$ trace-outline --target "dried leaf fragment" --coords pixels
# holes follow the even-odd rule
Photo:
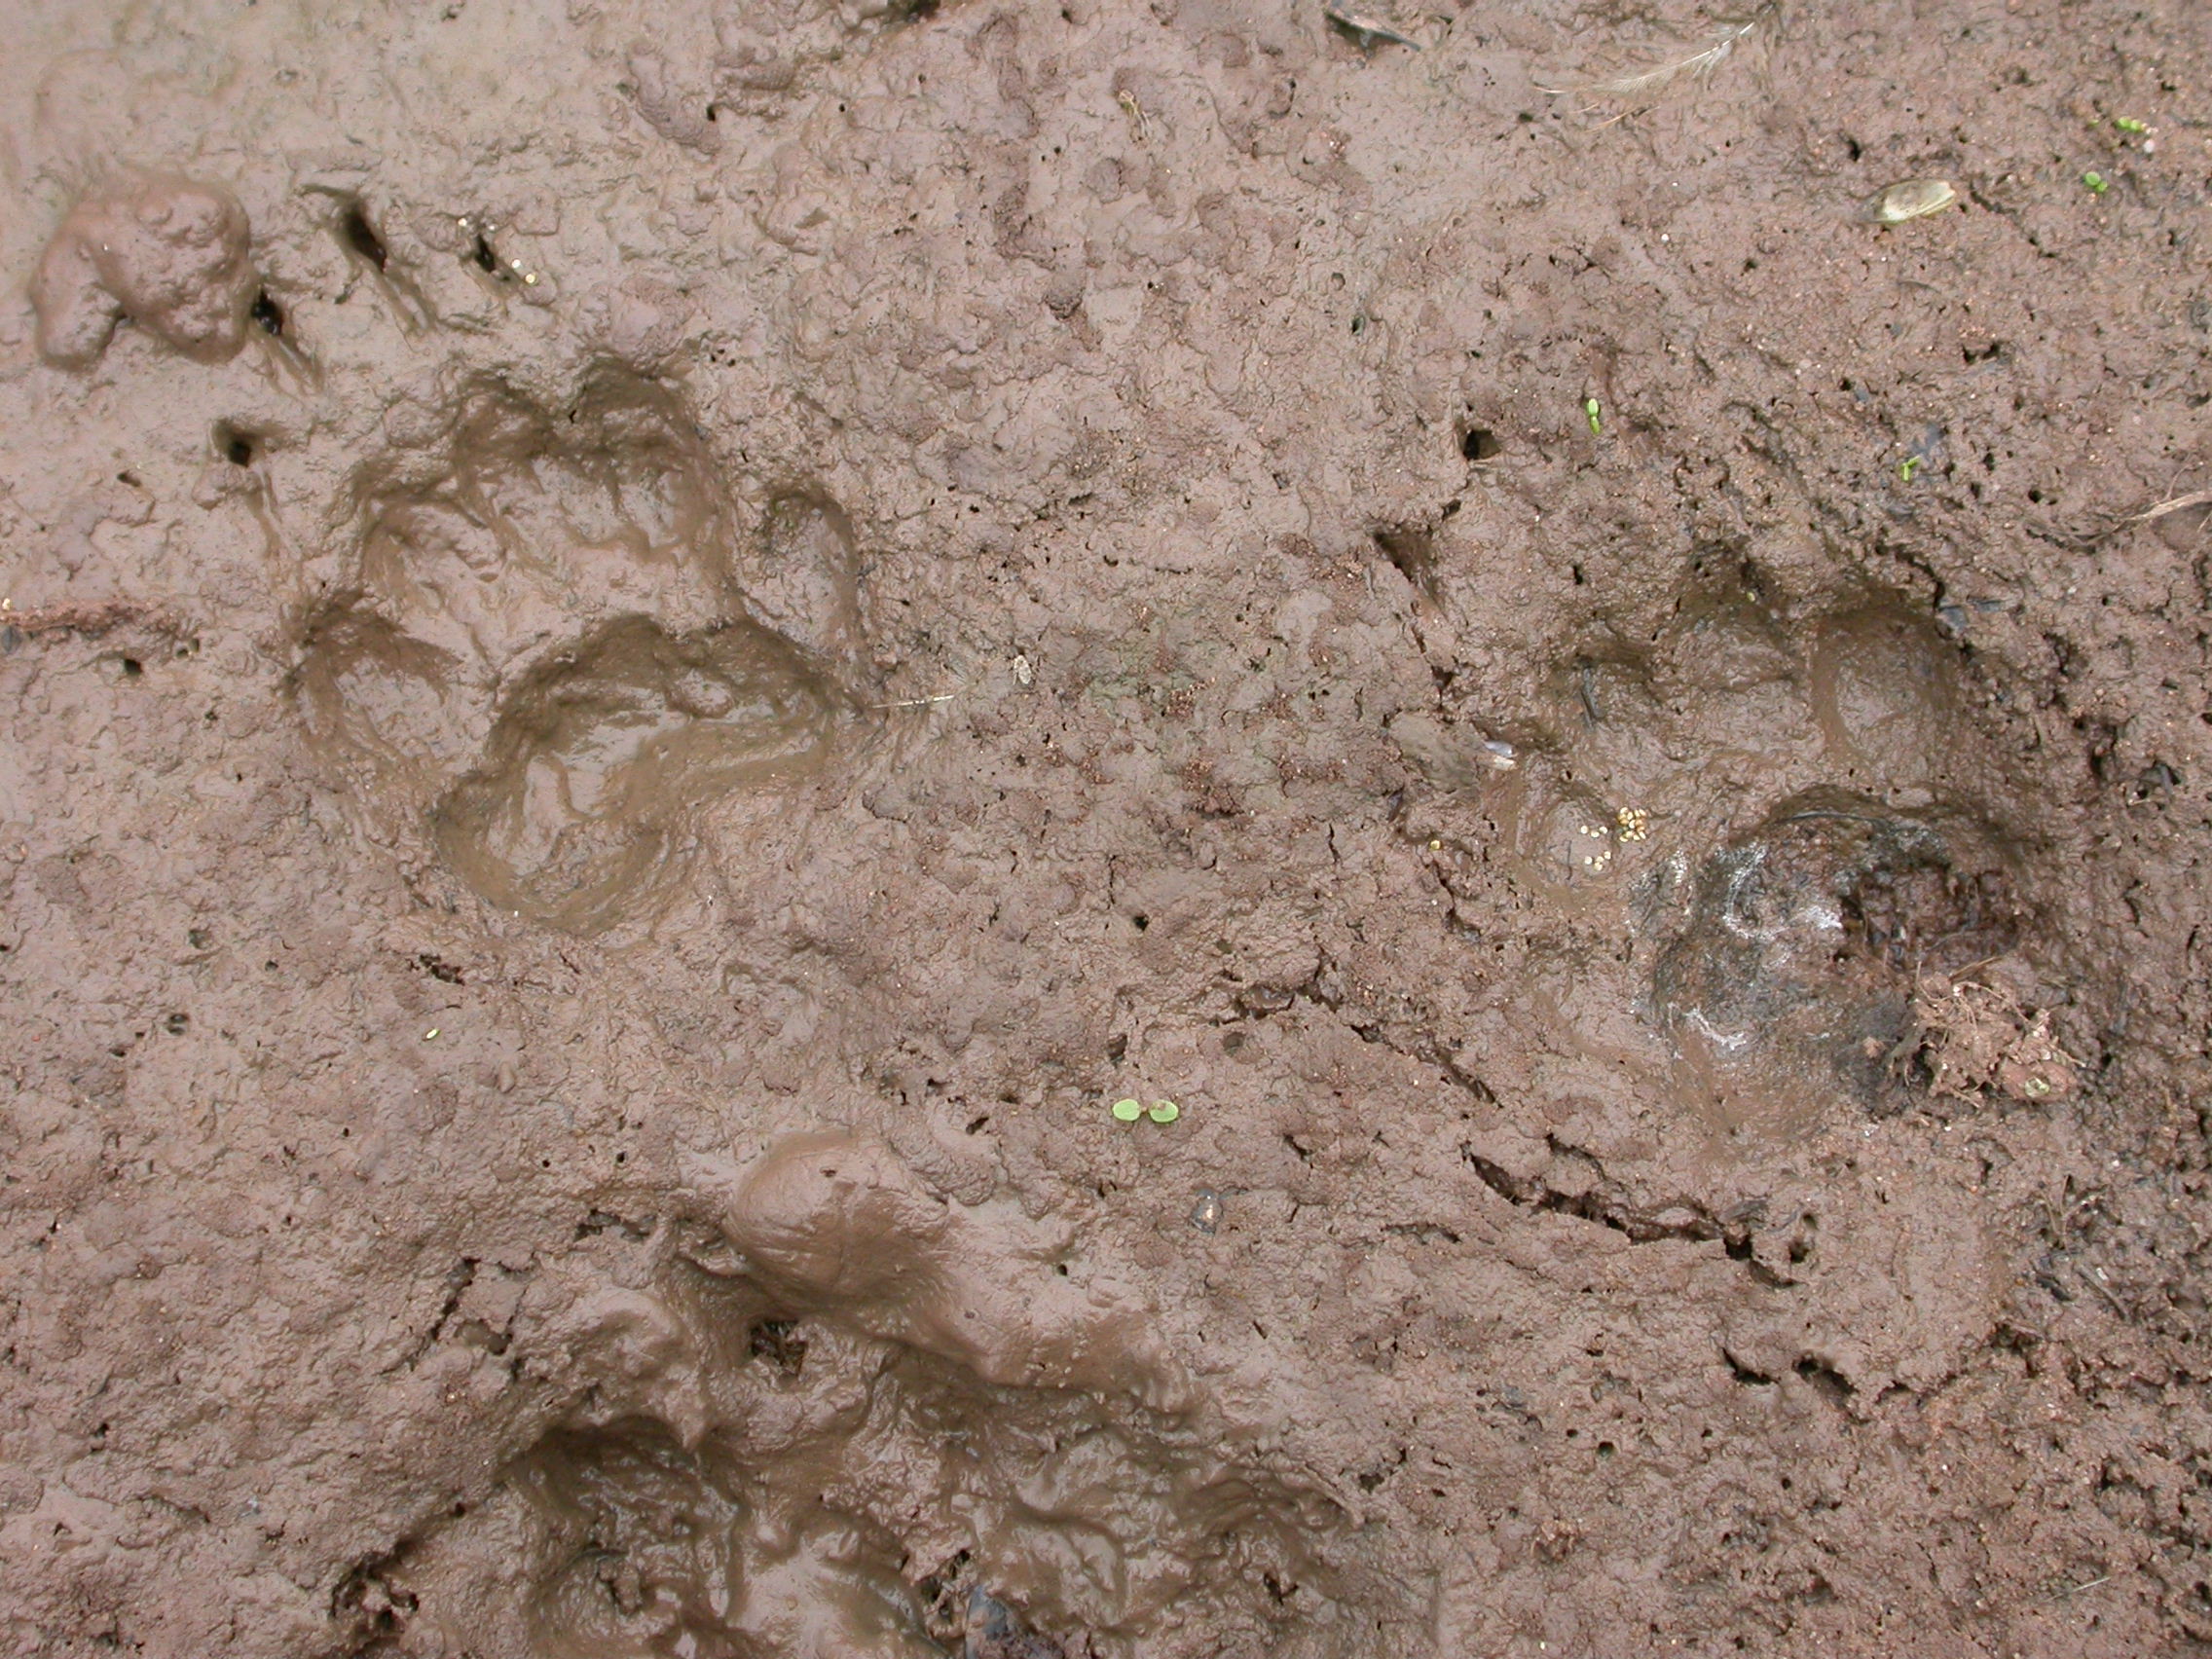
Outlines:
[[[1936,178],[1922,178],[1902,181],[1889,186],[1868,200],[1862,208],[1862,217],[1868,222],[1889,225],[1899,224],[1941,211],[1959,201],[1958,193],[1949,181]]]
[[[1377,44],[1397,44],[1417,51],[1421,50],[1420,43],[1376,19],[1334,4],[1327,4],[1323,9],[1325,18],[1363,51],[1372,51]]]

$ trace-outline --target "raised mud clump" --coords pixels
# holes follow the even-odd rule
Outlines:
[[[41,352],[51,363],[82,367],[101,356],[119,321],[126,319],[188,357],[208,362],[224,361],[240,350],[260,288],[248,255],[248,218],[237,200],[224,188],[166,173],[139,176],[90,194],[65,218],[41,258],[31,288]]]
[[[653,907],[682,869],[702,814],[737,790],[805,776],[823,761],[862,642],[851,528],[833,503],[771,503],[756,548],[748,546],[696,431],[670,390],[624,369],[598,372],[557,410],[495,382],[469,388],[431,442],[394,450],[358,478],[349,582],[308,623],[295,687],[312,745],[355,787],[372,822],[398,840],[422,833],[460,879],[496,906],[576,933],[595,933]]]
[[[1332,1502],[1268,1466],[1227,1428],[1153,1334],[1150,1310],[1126,1288],[1063,1275],[1053,1240],[1009,1210],[946,1206],[878,1141],[814,1132],[783,1140],[707,1199],[714,1220],[666,1227],[640,1244],[645,1289],[588,1289],[515,1339],[532,1375],[557,1379],[570,1406],[508,1468],[488,1503],[414,1541],[392,1579],[422,1651],[594,1655],[769,1654],[846,1659],[1067,1659],[1198,1652],[1183,1633],[1207,1632],[1206,1653],[1376,1653],[1337,1556],[1354,1548]]]

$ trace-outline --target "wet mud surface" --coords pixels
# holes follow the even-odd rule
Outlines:
[[[28,1655],[812,1656],[2133,1655],[2212,1650],[2206,941],[2212,701],[2207,670],[2212,26],[2193,5],[1410,6],[1346,25],[1314,6],[463,0],[427,5],[15,5],[0,75],[0,1650]]]

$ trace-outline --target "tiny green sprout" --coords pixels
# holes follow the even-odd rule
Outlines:
[[[1601,404],[1595,396],[1585,398],[1582,408],[1593,435],[1602,434]]]
[[[2133,118],[2121,116],[2114,118],[2114,125],[2122,131],[2137,134],[2149,131],[2148,123]]]
[[[1111,1115],[1116,1121],[1124,1123],[1134,1123],[1141,1117],[1143,1109],[1139,1101],[1131,1098],[1124,1098],[1115,1102],[1111,1108]]]
[[[1166,1124],[1177,1121],[1181,1111],[1175,1102],[1168,1100],[1157,1100],[1149,1110],[1148,1115],[1155,1124]]]
[[[1922,458],[1915,456],[1908,456],[1901,461],[1899,467],[1899,473],[1901,483],[1910,484],[1924,463]]]
[[[2092,169],[2084,172],[2082,176],[2082,183],[2093,194],[2101,196],[2109,189],[2109,183],[2099,171]]]

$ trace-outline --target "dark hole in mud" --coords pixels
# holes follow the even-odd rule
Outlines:
[[[135,657],[126,656],[121,659],[121,669],[126,678],[136,679],[143,675],[143,664]]]
[[[165,1029],[171,1035],[182,1035],[188,1030],[190,1022],[188,1014],[180,1012],[168,1014],[165,1021]]]
[[[1853,1384],[1831,1366],[1809,1355],[1800,1358],[1793,1368],[1796,1375],[1810,1383],[1826,1398],[1838,1404],[1847,1399],[1856,1391]]]
[[[767,1318],[756,1321],[749,1334],[749,1352],[753,1357],[766,1360],[786,1376],[796,1377],[801,1374],[809,1345],[807,1339],[798,1333],[796,1322],[785,1319]]]
[[[342,217],[338,228],[341,240],[347,248],[380,272],[386,271],[388,263],[388,253],[386,245],[367,217],[361,205],[356,203],[349,207]]]
[[[1460,452],[1466,460],[1477,462],[1491,461],[1502,452],[1502,444],[1492,431],[1481,428],[1467,428],[1460,438]]]
[[[1436,561],[1432,535],[1426,529],[1417,526],[1397,526],[1374,530],[1372,535],[1376,546],[1413,586],[1424,595],[1433,598],[1436,591]]]
[[[1998,954],[2014,942],[2016,906],[2007,877],[1999,870],[1962,871],[1952,866],[1939,846],[1904,846],[1887,862],[1873,865],[1839,896],[1848,943],[1897,969],[1916,971],[1934,961],[1949,968],[1967,960]]]
[[[486,236],[480,232],[476,237],[469,257],[482,271],[496,277],[503,276],[499,262]]]
[[[407,1616],[418,1610],[419,1598],[389,1581],[387,1574],[401,1562],[404,1548],[360,1562],[342,1578],[332,1592],[331,1609],[333,1617],[350,1625],[358,1634],[373,1638],[397,1634]]]
[[[923,1628],[933,1641],[949,1647],[965,1642],[967,1607],[973,1588],[972,1552],[964,1547],[915,1583],[916,1596],[921,1605]]]
[[[274,337],[283,337],[286,324],[284,313],[268,292],[264,288],[256,296],[249,313],[252,319],[263,331]]]
[[[213,441],[216,452],[232,464],[240,467],[250,466],[256,458],[259,445],[252,434],[224,423],[218,424],[214,430]]]
[[[1746,1386],[1771,1386],[1775,1380],[1772,1376],[1761,1372],[1746,1364],[1728,1350],[1722,1349],[1722,1356],[1735,1382]]]

